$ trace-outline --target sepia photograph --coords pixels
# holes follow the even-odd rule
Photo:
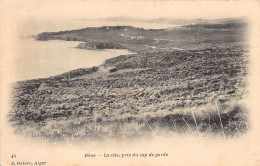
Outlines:
[[[41,2],[25,1],[1,2],[1,51],[1,138],[0,165],[37,165],[41,166],[64,165],[169,165],[260,165],[260,155],[257,140],[259,135],[257,126],[260,114],[255,112],[259,98],[258,77],[259,58],[257,54],[259,50],[259,20],[259,2],[246,3],[242,1],[212,2],[190,1],[183,2],[171,1],[79,1],[73,2],[68,0],[63,3],[52,1]],[[14,13],[10,18],[4,17],[9,13]]]
[[[12,109],[9,114],[9,120],[15,129],[15,133],[51,141],[56,141],[74,139],[84,139],[107,140],[119,137],[123,139],[146,139],[158,135],[167,135],[183,133],[208,135],[228,138],[246,133],[249,129],[247,108],[243,103],[247,93],[246,89],[248,70],[248,45],[245,34],[247,26],[247,18],[226,18],[206,20],[201,18],[192,20],[168,20],[164,18],[153,20],[142,21],[157,25],[157,29],[146,27],[139,27],[129,26],[127,22],[134,24],[140,20],[124,18],[105,18],[108,25],[53,32],[43,32],[36,34],[32,34],[23,40],[21,53],[24,58],[32,60],[18,62],[21,74],[26,80],[18,81],[13,85],[13,102]],[[160,22],[167,22],[169,27],[160,28]],[[88,67],[92,60],[97,65]],[[90,20],[95,24],[96,20]]]

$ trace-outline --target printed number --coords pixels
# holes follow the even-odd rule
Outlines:
[[[12,154],[11,157],[12,158],[16,158],[16,154]]]

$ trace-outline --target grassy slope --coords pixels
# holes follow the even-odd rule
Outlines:
[[[14,86],[14,100],[13,109],[10,115],[10,120],[16,127],[16,132],[23,134],[29,134],[34,137],[53,139],[58,139],[72,138],[77,139],[102,138],[106,139],[116,137],[133,138],[148,137],[154,134],[162,134],[163,131],[177,133],[208,133],[228,136],[232,136],[247,130],[247,114],[241,102],[242,98],[246,93],[245,80],[247,73],[247,50],[241,38],[231,37],[236,33],[241,33],[241,29],[237,30],[231,28],[228,34],[225,30],[221,34],[226,37],[217,39],[210,34],[205,33],[201,36],[197,37],[199,33],[187,34],[174,32],[184,37],[193,38],[199,41],[210,40],[209,44],[212,48],[206,47],[202,42],[194,49],[178,50],[162,50],[160,45],[149,51],[140,51],[136,54],[119,56],[105,61],[104,65],[86,69],[79,69],[50,78],[20,82]],[[151,30],[157,33],[147,33],[147,35],[155,35],[162,37],[172,37],[174,33],[168,30]],[[85,30],[73,31],[85,38],[91,38],[86,34],[82,34]],[[165,47],[170,47],[169,41],[161,44]],[[197,32],[209,30],[204,27],[200,28]],[[140,33],[149,30],[138,29],[136,33]],[[59,38],[65,34],[71,35],[67,32],[61,32]],[[190,41],[186,39],[186,43],[183,47],[188,46]],[[93,31],[100,33],[100,30],[89,28]],[[221,44],[214,42],[222,40]],[[219,32],[219,28],[213,27]],[[106,32],[106,28],[101,29]]]

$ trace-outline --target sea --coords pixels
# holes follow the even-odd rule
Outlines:
[[[160,28],[173,27],[176,25],[162,24],[147,24],[128,22],[113,22],[99,21],[91,20],[93,21],[77,19],[79,20],[29,20],[24,23],[19,30],[19,35],[23,37],[17,38],[17,45],[15,53],[14,63],[15,73],[15,81],[19,81],[42,78],[53,76],[76,69],[81,68],[86,68],[101,65],[107,59],[122,55],[130,54],[134,53],[127,50],[108,49],[102,50],[90,50],[74,48],[81,42],[75,41],[50,40],[48,41],[38,41],[33,38],[27,37],[31,35],[36,35],[42,32],[53,32],[84,28],[89,27],[109,26],[122,25],[126,25],[145,28]]]

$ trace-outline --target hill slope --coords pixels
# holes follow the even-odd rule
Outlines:
[[[79,139],[110,139],[119,137],[124,139],[137,138],[148,138],[152,136],[164,134],[168,136],[175,133],[210,134],[230,137],[248,131],[247,113],[246,108],[243,104],[243,98],[246,94],[246,82],[248,58],[248,52],[245,42],[239,35],[243,31],[237,26],[214,26],[212,31],[212,25],[191,25],[171,30],[164,29],[158,30],[148,30],[130,27],[112,27],[88,28],[80,30],[49,33],[43,33],[37,36],[39,40],[62,39],[66,40],[73,36],[78,40],[82,41],[109,42],[118,43],[123,46],[138,51],[136,54],[122,55],[105,61],[103,65],[85,69],[79,69],[56,76],[44,79],[40,79],[18,82],[14,86],[13,109],[10,113],[10,120],[15,127],[17,133],[50,140]],[[127,32],[132,35],[145,37],[137,39],[125,37],[117,34]],[[191,49],[177,50],[170,47],[175,43]],[[143,40],[152,42],[142,44]],[[227,27],[228,31],[220,30]],[[110,37],[111,33],[117,37]],[[138,44],[133,42],[141,40]],[[190,41],[190,37],[195,39]]]

